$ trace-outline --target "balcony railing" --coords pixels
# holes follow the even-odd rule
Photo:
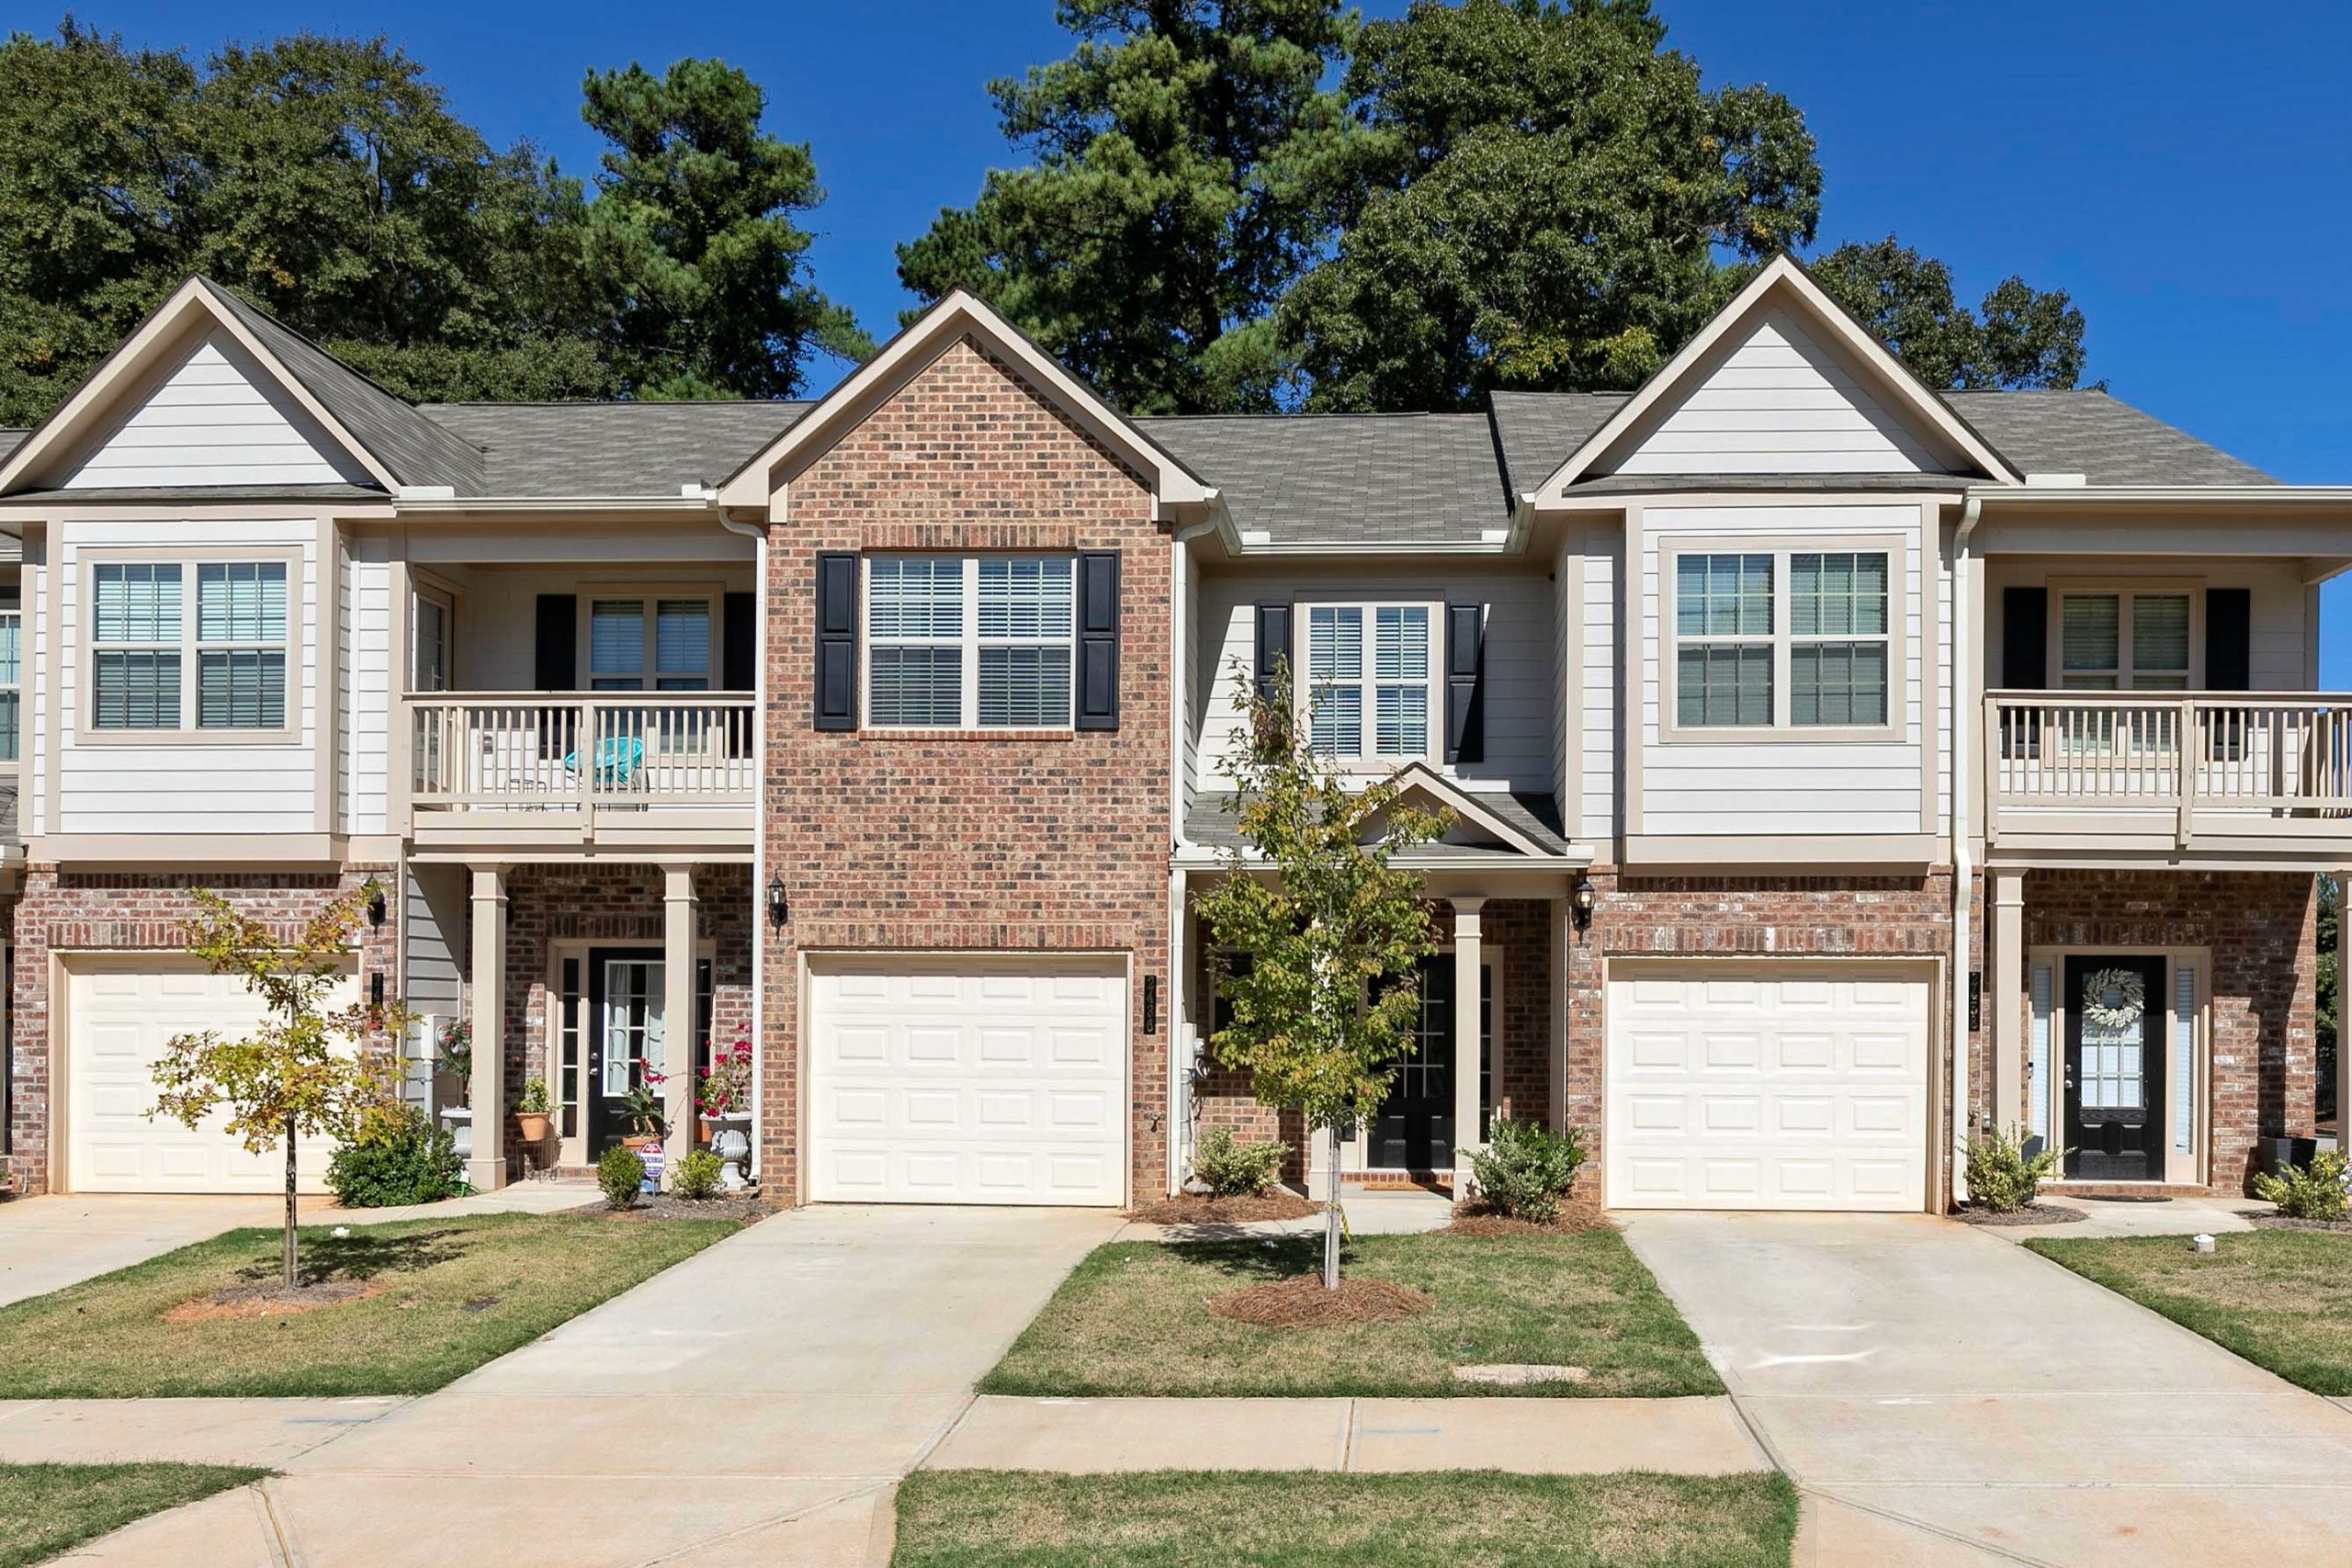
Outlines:
[[[412,727],[411,805],[419,812],[480,811],[602,813],[750,804],[756,791],[755,702],[746,694],[681,693],[431,694],[407,697]]]
[[[2147,832],[2157,818],[2168,819],[2170,837],[2183,846],[2198,834],[2334,840],[2352,835],[2352,694],[1992,692],[1985,696],[1984,783],[1993,831],[2046,830],[2064,821],[2066,837],[2090,839]]]

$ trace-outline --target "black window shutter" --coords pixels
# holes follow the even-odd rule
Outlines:
[[[1256,608],[1256,635],[1254,662],[1256,684],[1261,696],[1272,696],[1276,661],[1288,661],[1292,657],[1293,605],[1287,602],[1259,604]]]
[[[1119,725],[1120,556],[1117,551],[1085,551],[1078,554],[1077,606],[1078,631],[1075,728],[1080,730],[1116,730]]]
[[[1476,762],[1483,758],[1483,714],[1479,695],[1485,604],[1475,603],[1446,605],[1445,700],[1445,735],[1444,760],[1448,762]]]
[[[541,691],[571,691],[577,684],[577,596],[572,594],[541,594],[537,596],[536,621],[535,686]]]
[[[2004,590],[2003,655],[2001,686],[2015,690],[2040,690],[2047,687],[2048,593],[2046,588],[2009,586]]]
[[[2250,649],[2251,628],[2250,590],[2243,588],[2214,588],[2207,591],[2205,611],[2205,688],[2215,691],[2243,691],[2251,689]]]
[[[858,557],[853,552],[820,552],[817,557],[814,728],[820,730],[851,730],[857,728]]]
[[[723,611],[721,690],[739,692],[756,691],[756,595],[750,592],[729,592],[725,595]]]

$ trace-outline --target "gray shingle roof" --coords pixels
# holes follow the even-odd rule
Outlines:
[[[1514,497],[1540,485],[1552,472],[1617,412],[1632,394],[1625,392],[1544,393],[1498,391],[1489,397],[1497,438],[1501,450],[1510,493]]]
[[[676,497],[686,483],[717,484],[759,453],[811,406],[808,401],[675,402],[467,403],[422,405],[419,413],[481,451],[485,477],[474,493],[503,497],[560,496]]]
[[[2056,391],[1981,391],[1943,393],[1944,400],[2022,473],[2083,473],[2093,485],[2224,485],[2277,483],[2260,470],[2098,389]]]
[[[1476,543],[1484,530],[1506,525],[1509,508],[1500,487],[1492,427],[1481,413],[1285,416],[1172,416],[1138,419],[1137,428],[1197,475],[1221,491],[1238,529],[1268,531],[1283,543]]]
[[[0,429],[0,460],[5,460],[26,437],[30,433],[28,429]]]
[[[1548,793],[1505,794],[1478,791],[1474,797],[1482,806],[1551,854],[1566,853],[1568,847],[1555,798]],[[1227,807],[1229,797],[1214,793],[1197,795],[1185,820],[1184,838],[1189,843],[1214,849],[1239,848],[1242,842],[1236,815]],[[1434,845],[1426,848],[1440,854],[1450,849],[1470,850],[1473,846]]]

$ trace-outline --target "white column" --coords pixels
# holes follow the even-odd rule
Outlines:
[[[507,1167],[503,1150],[504,1115],[505,1043],[503,1039],[507,897],[503,865],[472,867],[470,922],[471,970],[470,1011],[472,1062],[469,1086],[471,1152],[468,1161],[468,1180],[478,1190],[492,1190],[507,1184]]]
[[[1453,1041],[1454,1044],[1454,1167],[1457,1195],[1466,1192],[1471,1172],[1470,1155],[1479,1143],[1481,1100],[1480,1070],[1482,1066],[1480,1017],[1481,971],[1481,898],[1453,898],[1453,903],[1455,966]]]
[[[1984,935],[1991,952],[1987,994],[1983,1000],[1983,1010],[1989,1022],[1985,1032],[1993,1056],[1993,1102],[1990,1112],[1996,1126],[2004,1129],[2023,1118],[2024,1042],[2021,1030],[2025,987],[2024,966],[2022,871],[1996,870],[1991,873],[1992,892],[1989,928]],[[2036,1085],[2037,1093],[2047,1086]]]
[[[666,1135],[663,1147],[666,1187],[685,1154],[694,1148],[695,1130],[695,943],[696,905],[690,865],[663,866],[663,1002]]]

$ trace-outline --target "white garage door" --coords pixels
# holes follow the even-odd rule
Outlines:
[[[1930,976],[1917,969],[1790,963],[1613,966],[1608,990],[1607,1202],[1616,1207],[1918,1211],[1925,1207]]]
[[[68,985],[68,1111],[66,1179],[69,1190],[86,1192],[275,1193],[284,1190],[283,1152],[251,1155],[213,1119],[194,1131],[169,1118],[147,1119],[157,1099],[151,1069],[175,1034],[210,1028],[229,1035],[258,1021],[263,1009],[242,983],[173,961],[74,960]],[[305,1191],[321,1191],[330,1144],[319,1140],[301,1148],[297,1180]],[[328,998],[333,1007],[347,1007],[356,999],[356,981],[348,981]]]
[[[811,972],[810,1195],[816,1201],[1116,1206],[1125,1201],[1126,988],[1124,960],[1062,961],[1007,956],[934,961],[832,962]]]

